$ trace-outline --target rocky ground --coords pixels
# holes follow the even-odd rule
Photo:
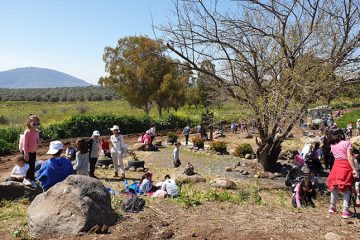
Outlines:
[[[146,205],[145,210],[137,214],[129,214],[117,209],[121,217],[115,226],[110,227],[110,234],[86,234],[65,239],[224,239],[360,239],[360,222],[359,217],[347,220],[342,220],[339,214],[329,215],[327,211],[329,197],[325,195],[318,198],[316,202],[316,208],[295,209],[291,208],[291,192],[284,187],[284,178],[281,174],[277,175],[271,175],[266,178],[257,178],[260,174],[259,169],[253,160],[240,159],[229,155],[217,155],[203,151],[194,151],[184,146],[181,147],[181,158],[183,165],[177,170],[172,167],[171,154],[173,146],[164,146],[157,152],[137,152],[138,156],[146,162],[146,166],[153,172],[155,181],[160,181],[166,173],[174,177],[182,175],[183,167],[187,162],[193,163],[196,171],[206,179],[207,183],[194,184],[183,186],[184,197],[177,199],[158,199],[146,198]],[[235,196],[239,196],[243,201],[233,203],[230,198],[211,199],[197,196],[198,192],[209,192],[211,188],[209,182],[216,178],[227,178],[233,180],[237,185],[236,189],[226,191]],[[17,229],[26,229],[26,221],[17,222],[10,219],[0,219],[0,229],[1,239],[11,239]],[[97,169],[96,173],[105,185],[119,192],[123,187],[123,182],[112,178],[112,169]],[[230,143],[228,149],[234,148],[236,144],[247,142],[255,146],[255,139],[246,139],[240,134],[234,135],[228,133],[224,140]],[[12,156],[0,158],[0,179],[5,178],[10,172],[13,166]],[[284,149],[302,148],[304,139],[296,134],[294,139],[285,141]],[[116,209],[125,198],[124,196],[113,196],[113,204]],[[47,146],[43,144],[38,151],[39,159],[48,158],[45,154]],[[136,172],[127,172],[127,178],[139,178],[142,173]],[[230,167],[234,167],[240,163],[242,173],[238,171],[226,171]],[[136,141],[136,137],[126,139],[131,146]],[[282,164],[288,164],[288,160],[282,160]],[[19,203],[26,207],[28,203]],[[243,174],[245,170],[248,174]],[[0,211],[5,209],[0,207]]]

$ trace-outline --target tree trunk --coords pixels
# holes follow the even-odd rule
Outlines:
[[[163,107],[159,106],[157,107],[159,116],[162,117],[162,108]]]
[[[272,172],[276,170],[276,163],[280,154],[281,150],[281,146],[282,140],[274,140],[270,138],[266,139],[264,139],[260,145],[259,143],[259,146],[256,152],[257,158],[259,162],[263,167],[265,171],[272,171]]]

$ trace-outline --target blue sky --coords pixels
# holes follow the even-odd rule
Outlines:
[[[104,75],[104,64],[102,60],[102,56],[105,46],[115,46],[117,40],[121,37],[131,35],[146,35],[153,37],[151,22],[151,11],[155,24],[160,24],[166,21],[173,4],[171,0],[0,0],[0,24],[1,28],[0,47],[0,71],[29,66],[49,68],[61,71],[95,84],[100,76]]]

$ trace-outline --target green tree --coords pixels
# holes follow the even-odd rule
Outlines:
[[[106,47],[103,57],[105,64],[105,69],[109,76],[100,78],[99,83],[102,85],[109,86],[119,91],[130,104],[135,107],[141,108],[148,114],[152,106],[154,96],[159,89],[165,77],[168,73],[171,64],[173,64],[172,60],[165,55],[166,48],[162,42],[151,39],[145,36],[132,36],[119,39],[116,48]]]

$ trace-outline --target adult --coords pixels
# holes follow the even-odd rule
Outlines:
[[[190,134],[191,128],[188,126],[186,126],[183,130],[182,134],[183,133],[185,137],[186,146],[187,144],[188,146],[188,142]]]
[[[90,163],[89,175],[90,177],[97,178],[95,175],[95,168],[97,161],[99,157],[100,143],[100,132],[96,130],[95,130],[87,143],[87,147],[89,152],[89,165]]]
[[[123,160],[123,154],[125,151],[125,146],[124,139],[123,135],[120,134],[120,130],[118,125],[114,125],[110,130],[114,133],[111,135],[109,144],[110,148],[111,155],[114,166],[114,177],[118,177],[119,167],[122,172],[121,179],[125,179],[125,170]]]
[[[44,191],[46,191],[50,188],[57,183],[62,181],[66,179],[69,175],[73,174],[73,167],[71,163],[67,158],[61,157],[63,145],[60,141],[51,141],[47,154],[51,154],[53,156],[49,160],[45,161],[41,166],[40,170],[36,172],[37,178],[41,185]]]
[[[330,141],[331,147],[331,151],[335,158],[334,164],[332,170],[331,170],[327,180],[327,184],[331,192],[331,198],[330,202],[329,213],[336,213],[336,203],[338,198],[339,192],[343,192],[343,205],[342,218],[349,218],[354,215],[349,210],[349,205],[351,193],[351,188],[354,178],[354,177],[358,177],[354,161],[352,154],[352,146],[350,142],[345,140],[345,135],[341,129],[331,131],[331,137]]]

